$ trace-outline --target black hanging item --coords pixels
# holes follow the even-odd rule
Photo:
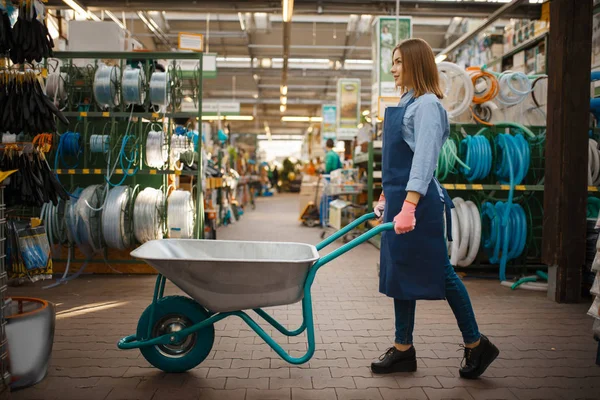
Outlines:
[[[8,75],[8,79],[0,79],[0,125],[4,132],[18,133],[22,132],[33,135],[41,133],[51,133],[56,131],[55,115],[63,124],[68,125],[69,121],[47,96],[44,92],[38,78],[32,73],[13,73]]]
[[[33,1],[29,10],[25,1],[19,9],[19,15],[17,21],[13,27],[13,45],[10,52],[10,57],[14,64],[21,64],[25,62],[33,63],[33,61],[40,62],[45,58],[52,57],[53,53],[54,43],[45,24],[38,20],[37,15],[37,10]]]
[[[10,51],[13,46],[13,37],[11,24],[9,16],[6,10],[2,9],[0,12],[0,55],[7,55]]]

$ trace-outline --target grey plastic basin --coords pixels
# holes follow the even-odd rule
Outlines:
[[[182,239],[164,239],[147,242],[132,252],[132,256],[143,260],[169,279],[183,291],[209,310],[216,312],[234,311],[296,303],[302,299],[304,286],[309,269],[320,256],[314,246],[301,243],[233,241]]]

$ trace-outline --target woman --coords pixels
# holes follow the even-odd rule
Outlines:
[[[373,373],[411,372],[417,369],[416,352],[412,345],[416,300],[447,300],[456,318],[464,340],[464,364],[459,372],[462,378],[477,379],[499,354],[499,350],[479,331],[467,291],[449,261],[445,236],[444,215],[450,233],[450,210],[453,206],[451,199],[433,175],[442,146],[449,135],[449,124],[446,112],[439,101],[443,96],[439,84],[439,78],[432,50],[426,42],[420,39],[410,39],[396,46],[393,52],[392,70],[396,86],[401,88],[403,95],[398,107],[391,107],[386,110],[384,122],[382,166],[384,191],[375,210],[376,215],[386,222],[394,222],[395,232],[387,231],[382,234],[380,261],[380,292],[394,299],[396,332],[394,345],[371,366]]]

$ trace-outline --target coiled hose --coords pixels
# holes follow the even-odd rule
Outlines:
[[[131,197],[131,189],[127,186],[121,186],[110,189],[105,202],[102,214],[102,231],[104,240],[107,246],[115,249],[124,250],[129,247],[131,242],[130,237],[132,222],[130,218],[126,218],[125,214]]]
[[[436,170],[436,178],[441,182],[445,181],[449,174],[456,174],[457,170],[455,166],[456,163],[460,164],[463,168],[469,169],[469,166],[462,161],[458,156],[458,149],[455,141],[451,138],[448,138],[442,147],[438,160],[438,166]]]
[[[451,211],[452,219],[452,231],[453,241],[450,246],[451,264],[455,266],[467,267],[472,264],[476,257],[480,247],[482,229],[481,226],[481,220],[479,211],[476,205],[471,201],[464,201],[462,198],[458,197],[452,200],[455,206]]]
[[[492,150],[489,140],[484,135],[469,135],[460,142],[461,149],[460,153],[464,155],[466,154],[465,161],[466,166],[461,168],[461,172],[469,182],[472,182],[486,178],[490,173],[492,165]]]
[[[590,138],[588,141],[588,186],[600,186],[600,152],[598,148],[598,144],[595,140]]]

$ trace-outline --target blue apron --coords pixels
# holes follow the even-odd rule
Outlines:
[[[446,190],[442,188],[444,200],[441,199],[434,179],[431,179],[426,195],[421,197],[415,212],[416,224],[414,231],[398,235],[393,230],[382,232],[380,256],[380,292],[390,297],[401,300],[445,300],[445,268],[449,263],[447,246],[444,229],[444,215],[445,213],[448,238],[451,242],[451,218],[450,209],[454,206]],[[382,167],[382,180],[386,202],[383,218],[385,222],[392,222],[395,216],[400,212],[406,196],[406,186],[408,182],[414,153],[404,139],[403,132],[403,120],[407,108],[415,101],[414,97],[404,107],[388,107],[385,112],[383,132]]]

